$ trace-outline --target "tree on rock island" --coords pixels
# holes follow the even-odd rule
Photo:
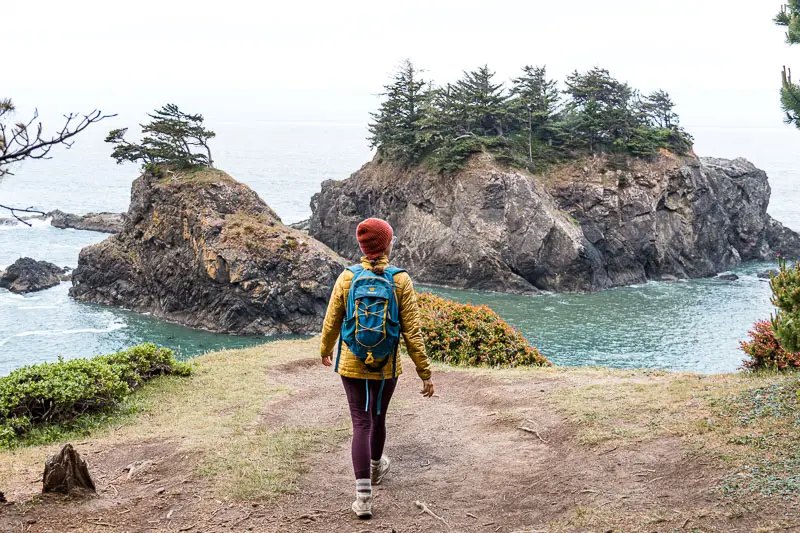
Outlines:
[[[217,134],[204,128],[202,114],[186,114],[173,104],[168,104],[148,115],[152,120],[147,124],[141,125],[143,136],[140,144],[128,142],[125,138],[128,128],[114,129],[108,135],[105,141],[115,146],[111,156],[120,164],[124,162],[140,162],[144,165],[163,165],[182,169],[197,167],[213,167],[213,161],[208,141]]]
[[[49,159],[51,150],[56,146],[62,145],[69,149],[75,141],[71,139],[87,128],[92,124],[117,115],[105,115],[99,110],[95,110],[85,115],[70,113],[65,115],[63,124],[60,129],[51,135],[45,134],[43,125],[39,120],[39,112],[35,110],[32,117],[27,121],[11,121],[16,109],[12,100],[8,98],[0,98],[0,178],[12,174],[9,168],[12,164],[29,159]],[[31,225],[23,219],[19,217],[17,213],[35,213],[43,215],[44,213],[31,209],[17,208],[0,204],[0,208],[10,211],[13,216],[26,225]]]
[[[377,147],[380,153],[389,159],[403,163],[413,162],[420,156],[420,148],[417,136],[419,128],[419,122],[422,117],[421,109],[423,105],[425,82],[420,76],[420,71],[407,59],[401,63],[394,74],[391,82],[384,87],[385,91],[382,95],[385,99],[377,113],[372,113],[374,122],[369,125],[371,148]]]

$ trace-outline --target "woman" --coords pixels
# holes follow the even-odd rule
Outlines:
[[[349,405],[353,427],[352,459],[356,480],[356,499],[351,508],[359,518],[372,518],[372,484],[379,484],[389,470],[390,461],[383,453],[386,436],[386,412],[397,382],[397,377],[386,378],[387,373],[396,377],[402,372],[401,361],[395,358],[380,372],[371,371],[348,347],[337,342],[343,321],[351,283],[357,274],[348,269],[340,275],[335,285],[325,317],[321,343],[322,364],[329,367],[334,366],[334,351],[339,344],[341,351],[336,369],[341,376]],[[418,376],[423,380],[422,396],[433,397],[434,389],[429,361],[424,348],[418,316],[416,293],[410,278],[405,272],[398,272],[393,277],[400,320],[400,328],[408,352],[415,364]],[[361,260],[362,268],[382,277],[389,266],[389,257],[394,240],[392,227],[385,220],[370,218],[359,224],[356,234],[359,245],[364,255]]]

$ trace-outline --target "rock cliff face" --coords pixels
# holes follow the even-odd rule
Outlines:
[[[170,173],[164,178],[147,172],[135,181],[132,187],[131,203],[122,231],[101,243],[82,249],[70,292],[75,299],[125,307],[197,328],[241,334],[313,333],[320,330],[330,291],[342,268],[342,259],[325,246],[299,231],[284,226],[274,212],[249,188],[217,170],[207,169],[198,172]]]
[[[453,175],[438,175],[421,169],[403,170],[385,163],[370,162],[347,180],[323,182],[322,191],[313,198],[310,234],[352,260],[359,254],[354,231],[359,221],[371,215],[386,218],[396,229],[395,263],[410,269],[418,281],[455,287],[514,292],[534,292],[538,290],[584,292],[660,279],[713,276],[746,260],[771,258],[777,252],[796,257],[800,255],[800,237],[765,214],[771,193],[765,173],[744,160],[701,159],[664,154],[653,160],[592,158],[535,176],[499,166],[488,154],[474,157],[465,169]]]

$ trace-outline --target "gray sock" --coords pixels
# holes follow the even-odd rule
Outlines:
[[[357,479],[356,482],[356,490],[357,496],[372,496],[372,488],[371,479]]]

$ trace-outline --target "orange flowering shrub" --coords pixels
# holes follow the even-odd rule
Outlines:
[[[432,359],[455,365],[476,366],[553,366],[550,362],[517,331],[487,306],[465,305],[427,293],[419,294],[421,327],[427,352]]]
[[[773,325],[770,320],[761,320],[755,324],[754,329],[748,333],[752,340],[740,342],[741,349],[750,357],[743,361],[743,368],[750,370],[767,369],[774,369],[783,370],[800,368],[800,353],[792,353],[785,350],[781,345],[774,332]]]

